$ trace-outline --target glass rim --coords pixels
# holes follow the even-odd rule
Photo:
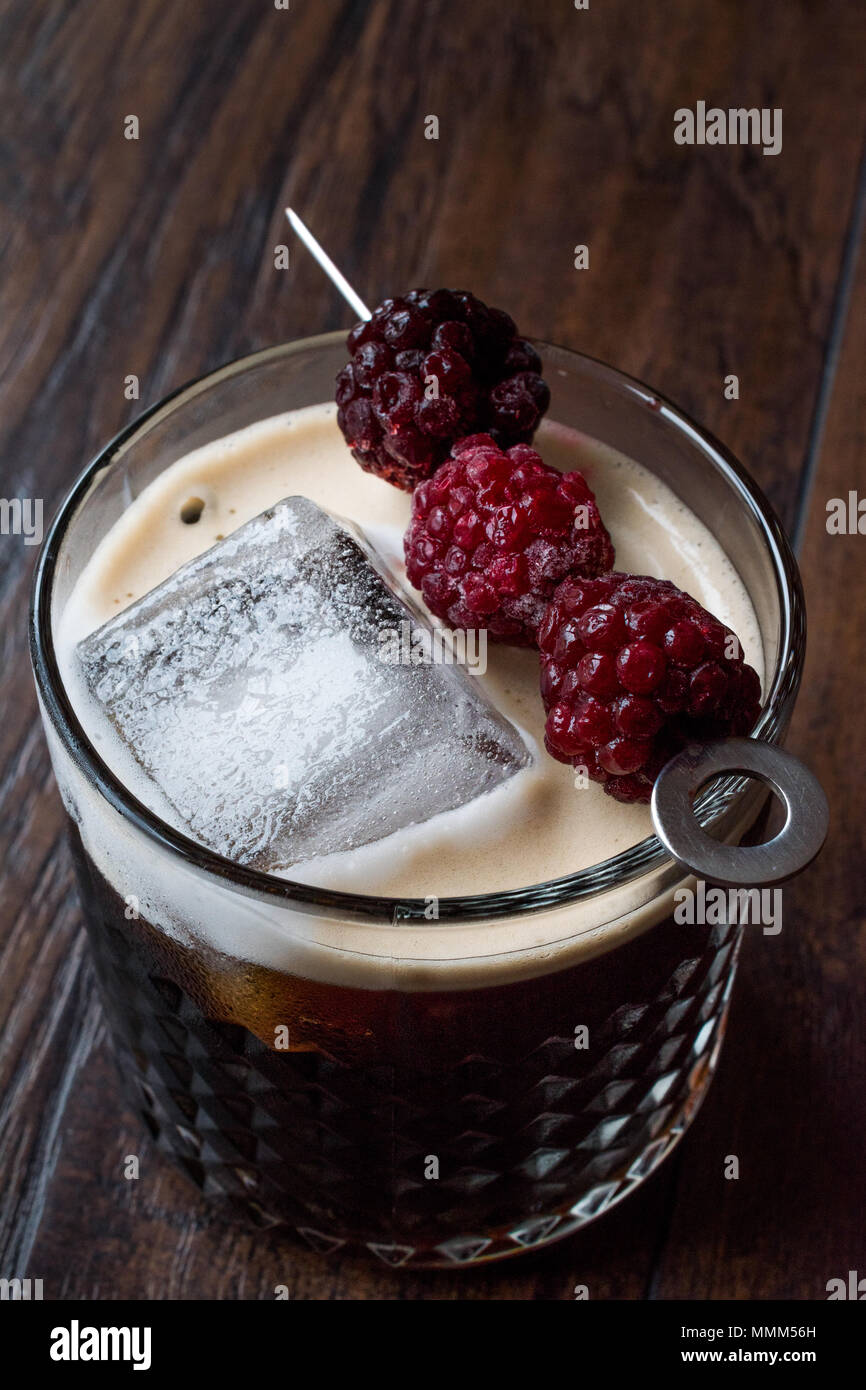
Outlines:
[[[65,534],[100,473],[119,461],[138,437],[209,388],[264,364],[343,342],[346,332],[338,330],[260,349],[190,380],[136,416],[102,448],[80,474],[60,504],[42,546],[34,574],[29,615],[30,652],[37,688],[45,711],[67,752],[110,805],[147,838],[233,891],[297,911],[397,926],[402,922],[427,920],[429,906],[426,898],[393,897],[322,888],[240,865],[210,850],[161,819],[131,794],[91,744],[70,702],[59,670],[52,633],[51,605],[56,565]],[[780,521],[763,492],[731,451],[672,402],[643,382],[594,357],[536,339],[540,352],[564,355],[653,410],[692,442],[726,479],[757,524],[772,561],[780,618],[779,656],[752,736],[777,743],[785,733],[801,678],[805,640],[805,607],[797,561]],[[511,890],[438,898],[438,924],[519,917],[603,894],[673,863],[658,838],[653,833],[621,853],[568,875]],[[714,825],[748,786],[747,777],[730,776],[704,790],[695,803],[696,816],[705,828]]]

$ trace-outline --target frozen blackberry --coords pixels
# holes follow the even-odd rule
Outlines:
[[[533,449],[522,443],[504,453],[489,435],[478,435],[457,441],[451,458],[414,490],[412,517],[404,542],[408,578],[421,592],[430,610],[454,628],[485,628],[492,637],[518,645],[532,645],[547,602],[562,577],[571,574],[596,576],[614,564],[614,548],[587,483],[579,470],[563,474],[545,464]]]
[[[760,712],[761,688],[757,672],[745,663],[738,638],[693,598],[668,581],[611,572],[591,580],[568,578],[560,584],[547,608],[537,636],[541,655],[541,692],[548,714],[545,740],[549,752],[560,761],[587,768],[588,775],[616,799],[627,802],[649,802],[655,778],[665,763],[691,739],[750,734]]]
[[[530,441],[549,404],[550,392],[540,373],[541,361],[531,344],[518,336],[513,320],[501,310],[488,307],[468,291],[418,289],[378,305],[370,320],[357,324],[346,338],[351,360],[338,375],[336,385],[337,419],[348,445],[362,467],[408,492],[448,458],[452,444],[463,436],[486,432],[503,448]]]

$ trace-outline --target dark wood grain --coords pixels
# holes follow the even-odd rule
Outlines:
[[[861,1100],[866,1038],[866,888],[863,873],[863,718],[851,682],[857,682],[866,630],[865,536],[827,534],[827,503],[854,490],[866,498],[862,366],[866,349],[866,257],[861,256],[823,442],[810,493],[801,564],[809,602],[809,642],[804,683],[789,742],[820,776],[831,802],[832,828],[830,845],[808,872],[783,889],[783,930],[779,937],[750,936],[735,998],[726,1055],[705,1115],[690,1137],[689,1161],[683,1168],[673,1224],[658,1283],[659,1296],[822,1298],[828,1281],[859,1267],[866,1242],[866,1201],[863,1181],[866,1121]],[[722,1178],[725,1153],[739,1154],[742,1178],[734,1184]]]
[[[254,1239],[219,1224],[122,1111],[61,840],[62,817],[38,726],[26,655],[24,616],[33,551],[15,537],[0,537],[0,1020],[0,1274],[42,1277],[52,1298],[266,1298],[283,1282],[297,1299],[568,1299],[579,1282],[595,1297],[821,1297],[827,1279],[863,1262],[863,1205],[855,1181],[863,1150],[863,1090],[862,793],[848,736],[854,707],[845,670],[860,667],[863,539],[825,536],[824,501],[862,482],[863,283],[831,395],[832,331],[845,317],[847,285],[841,282],[866,120],[862,75],[866,11],[843,0],[601,2],[579,13],[566,0],[531,6],[518,0],[294,0],[286,13],[258,0],[216,5],[5,0],[0,6],[0,255],[0,493],[44,498],[49,513],[92,452],[139,409],[191,376],[264,344],[349,323],[350,314],[307,256],[293,245],[290,272],[275,271],[272,247],[288,239],[281,208],[294,201],[368,300],[416,282],[463,284],[511,311],[528,332],[585,350],[649,380],[711,427],[746,461],[790,525],[808,507],[804,564],[812,614],[811,663],[792,738],[825,779],[837,814],[833,841],[821,862],[786,893],[783,937],[749,939],[721,1071],[700,1117],[674,1160],[621,1209],[549,1254],[466,1275],[401,1276],[355,1261],[326,1262],[275,1237]],[[673,110],[701,98],[720,105],[783,107],[783,154],[674,145]],[[127,1184],[120,1165],[129,1152],[142,1155],[142,1179]],[[828,430],[816,456],[815,412],[830,399]],[[724,1183],[721,1156],[741,1156],[742,1180]],[[141,402],[123,399],[126,374],[141,377]],[[573,269],[574,244],[590,246],[590,270]],[[740,400],[724,400],[723,376],[739,375]],[[125,115],[140,117],[140,140],[123,140]],[[425,115],[439,115],[439,142],[424,140]]]

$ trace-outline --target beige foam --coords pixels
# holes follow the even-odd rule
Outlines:
[[[81,577],[58,625],[57,638],[61,669],[84,727],[108,764],[164,820],[173,814],[116,739],[102,711],[89,701],[76,675],[75,643],[222,537],[284,496],[300,494],[360,524],[402,578],[402,535],[409,517],[410,497],[362,471],[351,457],[336,426],[334,407],[327,403],[266,420],[181,458],[140,494],[101,543]],[[542,747],[544,715],[538,693],[538,660],[533,652],[489,644],[487,673],[479,678],[496,704],[535,743],[535,764],[499,792],[362,849],[309,863],[292,875],[318,885],[398,897],[442,897],[518,888],[570,874],[620,853],[652,833],[648,808],[616,804],[595,785],[578,789],[571,769],[546,756]],[[740,635],[747,660],[763,673],[759,627],[745,588],[715,538],[669,489],[644,468],[596,442],[546,422],[535,442],[547,461],[562,469],[581,467],[594,490],[617,549],[617,568],[669,578],[693,595]],[[535,969],[568,927],[546,917],[499,929],[495,953],[538,952]],[[264,924],[260,908],[249,914],[241,940],[229,920],[207,927],[223,949],[275,962],[280,933],[273,922],[255,939],[254,921]],[[464,959],[482,944],[477,929],[468,930],[460,947],[452,929],[430,931],[416,943],[419,956]],[[393,962],[394,943],[372,930],[359,954]],[[603,903],[580,908],[580,930],[595,939],[607,911]],[[84,826],[85,839],[96,860],[117,870],[117,853]],[[355,955],[359,950],[358,928],[336,928],[332,946]],[[200,522],[189,526],[180,519],[181,507],[195,496],[205,503]],[[170,930],[173,895],[170,884],[162,883],[159,916]],[[192,917],[194,896],[182,892]],[[618,930],[631,929],[618,910]],[[635,911],[639,893],[628,904]]]

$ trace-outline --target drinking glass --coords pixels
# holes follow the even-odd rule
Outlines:
[[[573,1232],[633,1191],[673,1149],[706,1094],[721,1047],[742,927],[677,924],[672,895],[691,881],[653,835],[603,862],[555,880],[506,891],[440,899],[434,922],[424,901],[330,891],[266,875],[221,858],[152,814],[106,764],[82,728],[60,673],[55,648],[56,629],[77,578],[102,537],[153,478],[189,451],[263,418],[329,399],[345,353],[343,334],[331,334],[263,350],[188,385],[134,421],[90,464],[64,501],[40,556],[32,605],[32,656],[45,730],[68,821],[84,916],[125,1090],[152,1134],[206,1196],[233,1218],[290,1228],[319,1251],[361,1246],[392,1266],[469,1264],[533,1249]],[[658,475],[717,536],[751,597],[764,645],[765,696],[755,736],[779,744],[792,714],[804,653],[804,609],[796,564],[777,519],[750,477],[721,445],[651,389],[596,361],[561,348],[537,343],[552,392],[550,418],[612,446]],[[698,820],[716,839],[736,843],[757,834],[769,794],[763,783],[733,775],[717,778],[696,800]]]

